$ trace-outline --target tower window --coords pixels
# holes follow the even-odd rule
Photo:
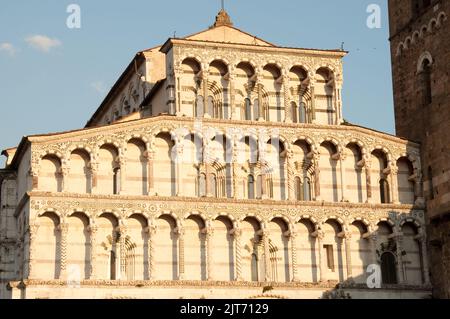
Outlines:
[[[432,92],[431,71],[431,66],[430,62],[427,58],[423,63],[422,67],[421,80],[423,95],[424,104],[427,105],[432,103]]]
[[[381,255],[381,261],[382,283],[385,284],[396,284],[397,282],[396,267],[396,263],[395,256],[390,252],[386,252]]]
[[[248,178],[248,199],[255,199],[255,181],[253,176],[251,175],[249,175]]]

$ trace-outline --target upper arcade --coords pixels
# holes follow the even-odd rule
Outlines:
[[[225,120],[243,120],[259,122],[298,123],[311,123],[325,125],[338,125],[343,123],[341,92],[343,80],[342,59],[348,52],[340,50],[323,50],[280,47],[234,27],[230,17],[223,8],[218,14],[214,24],[208,29],[183,38],[170,38],[164,45],[139,52],[121,76],[85,127],[92,127],[162,115],[169,115],[193,118],[215,118]]]

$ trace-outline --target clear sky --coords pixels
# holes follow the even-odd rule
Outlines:
[[[23,135],[64,131],[83,127],[137,51],[164,43],[175,31],[178,38],[205,29],[211,25],[220,7],[220,0],[171,0],[167,1],[141,0],[118,1],[114,0],[41,0],[37,1],[21,0],[1,0],[0,9],[0,149],[16,146]],[[344,59],[344,78],[343,97],[344,117],[349,122],[393,134],[395,132],[390,61],[387,0],[318,0],[314,1],[296,0],[225,0],[227,9],[236,27],[281,46],[329,49],[340,48],[342,42],[350,54]],[[69,15],[66,11],[69,4],[78,4],[81,9],[81,29],[69,29],[65,23]],[[381,28],[370,29],[367,25],[367,8],[371,3],[381,7]]]

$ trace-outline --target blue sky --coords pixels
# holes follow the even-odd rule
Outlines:
[[[211,25],[220,7],[220,0],[173,0],[169,1],[139,0],[120,1],[106,0],[42,0],[38,1],[20,0],[1,0],[0,8],[0,149],[16,146],[24,135],[62,131],[83,127],[137,51],[163,43],[176,32],[179,37],[200,31]],[[344,61],[344,77],[343,98],[345,119],[353,123],[389,133],[395,133],[390,60],[387,0],[348,0],[344,1],[328,0],[307,1],[293,0],[226,0],[226,7],[236,27],[281,46],[329,49],[340,48],[342,41],[350,52]],[[67,6],[74,3],[81,7],[81,29],[70,29],[66,27]],[[369,4],[378,4],[381,8],[382,21],[380,29],[369,29],[365,23],[369,14],[366,10]]]

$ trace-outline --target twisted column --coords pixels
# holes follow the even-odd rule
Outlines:
[[[298,274],[297,253],[297,241],[296,243],[297,237],[297,232],[295,231],[291,231],[290,234],[289,239],[290,237],[291,247],[292,263],[293,277],[292,281],[294,282],[298,282],[299,281]]]
[[[157,230],[157,226],[152,225],[146,228],[147,236],[147,250],[148,248],[147,257],[147,262],[148,266],[147,275],[148,280],[154,280],[155,278],[154,274],[155,272],[155,243],[154,238],[156,234]]]
[[[29,251],[28,262],[28,279],[34,279],[35,277],[34,269],[35,261],[35,255],[36,241],[37,233],[40,225],[34,224],[31,225],[29,225],[28,232],[28,247]]]
[[[61,236],[60,239],[60,279],[66,280],[67,276],[67,236],[69,228],[69,225],[66,223],[61,223],[58,228],[58,232],[59,231]]]
[[[240,229],[235,228],[233,231],[233,235],[235,247],[235,281],[243,281],[242,274],[242,244],[241,240],[242,236],[242,230]]]
[[[179,275],[178,280],[184,280],[185,278],[185,243],[184,238],[185,230],[177,227],[176,232],[178,236],[179,254]]]
[[[213,263],[213,241],[214,229],[210,226],[205,229],[206,240],[207,252],[207,279],[208,281],[212,281],[214,280]]]
[[[233,146],[232,155],[232,195],[233,199],[237,199],[238,197],[237,187],[238,177],[238,147],[236,141]]]
[[[96,265],[97,257],[97,237],[98,227],[95,225],[91,225],[88,229],[90,235],[89,240],[90,238],[90,272],[89,279],[96,279],[97,275],[97,269]]]
[[[126,280],[126,240],[127,228],[124,226],[119,226],[117,229],[119,237],[120,253],[120,277],[118,277],[122,280]]]

